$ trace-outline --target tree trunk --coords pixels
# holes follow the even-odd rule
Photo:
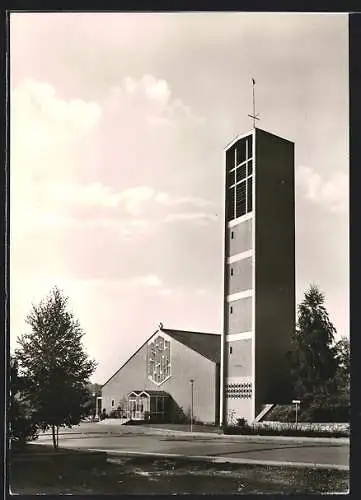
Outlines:
[[[57,426],[57,449],[59,446],[59,426]]]
[[[57,449],[56,435],[55,432],[55,426],[56,425],[52,424],[52,436],[54,449]]]

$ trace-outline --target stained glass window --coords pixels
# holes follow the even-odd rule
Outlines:
[[[147,369],[148,377],[154,382],[159,385],[167,378],[171,375],[170,352],[170,342],[166,340],[161,336],[157,336],[155,340],[148,344],[147,357]]]

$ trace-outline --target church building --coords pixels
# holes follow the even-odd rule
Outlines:
[[[214,424],[219,423],[221,335],[168,329],[161,325],[145,342],[102,387],[101,407],[109,415],[118,409],[122,409],[124,417],[131,420],[175,422],[188,421],[193,414],[193,421]]]

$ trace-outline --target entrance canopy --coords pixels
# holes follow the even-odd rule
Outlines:
[[[164,391],[150,390],[134,390],[127,395],[127,418],[134,420],[146,420],[150,419],[155,420],[165,420],[168,408],[168,402],[170,398],[169,394]]]

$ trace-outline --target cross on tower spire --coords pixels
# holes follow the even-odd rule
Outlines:
[[[253,114],[251,114],[247,115],[253,119],[253,128],[257,127],[256,126],[256,120],[258,120],[260,119],[258,114],[256,114],[255,105],[255,81],[253,77],[252,80],[252,84],[253,102]]]

